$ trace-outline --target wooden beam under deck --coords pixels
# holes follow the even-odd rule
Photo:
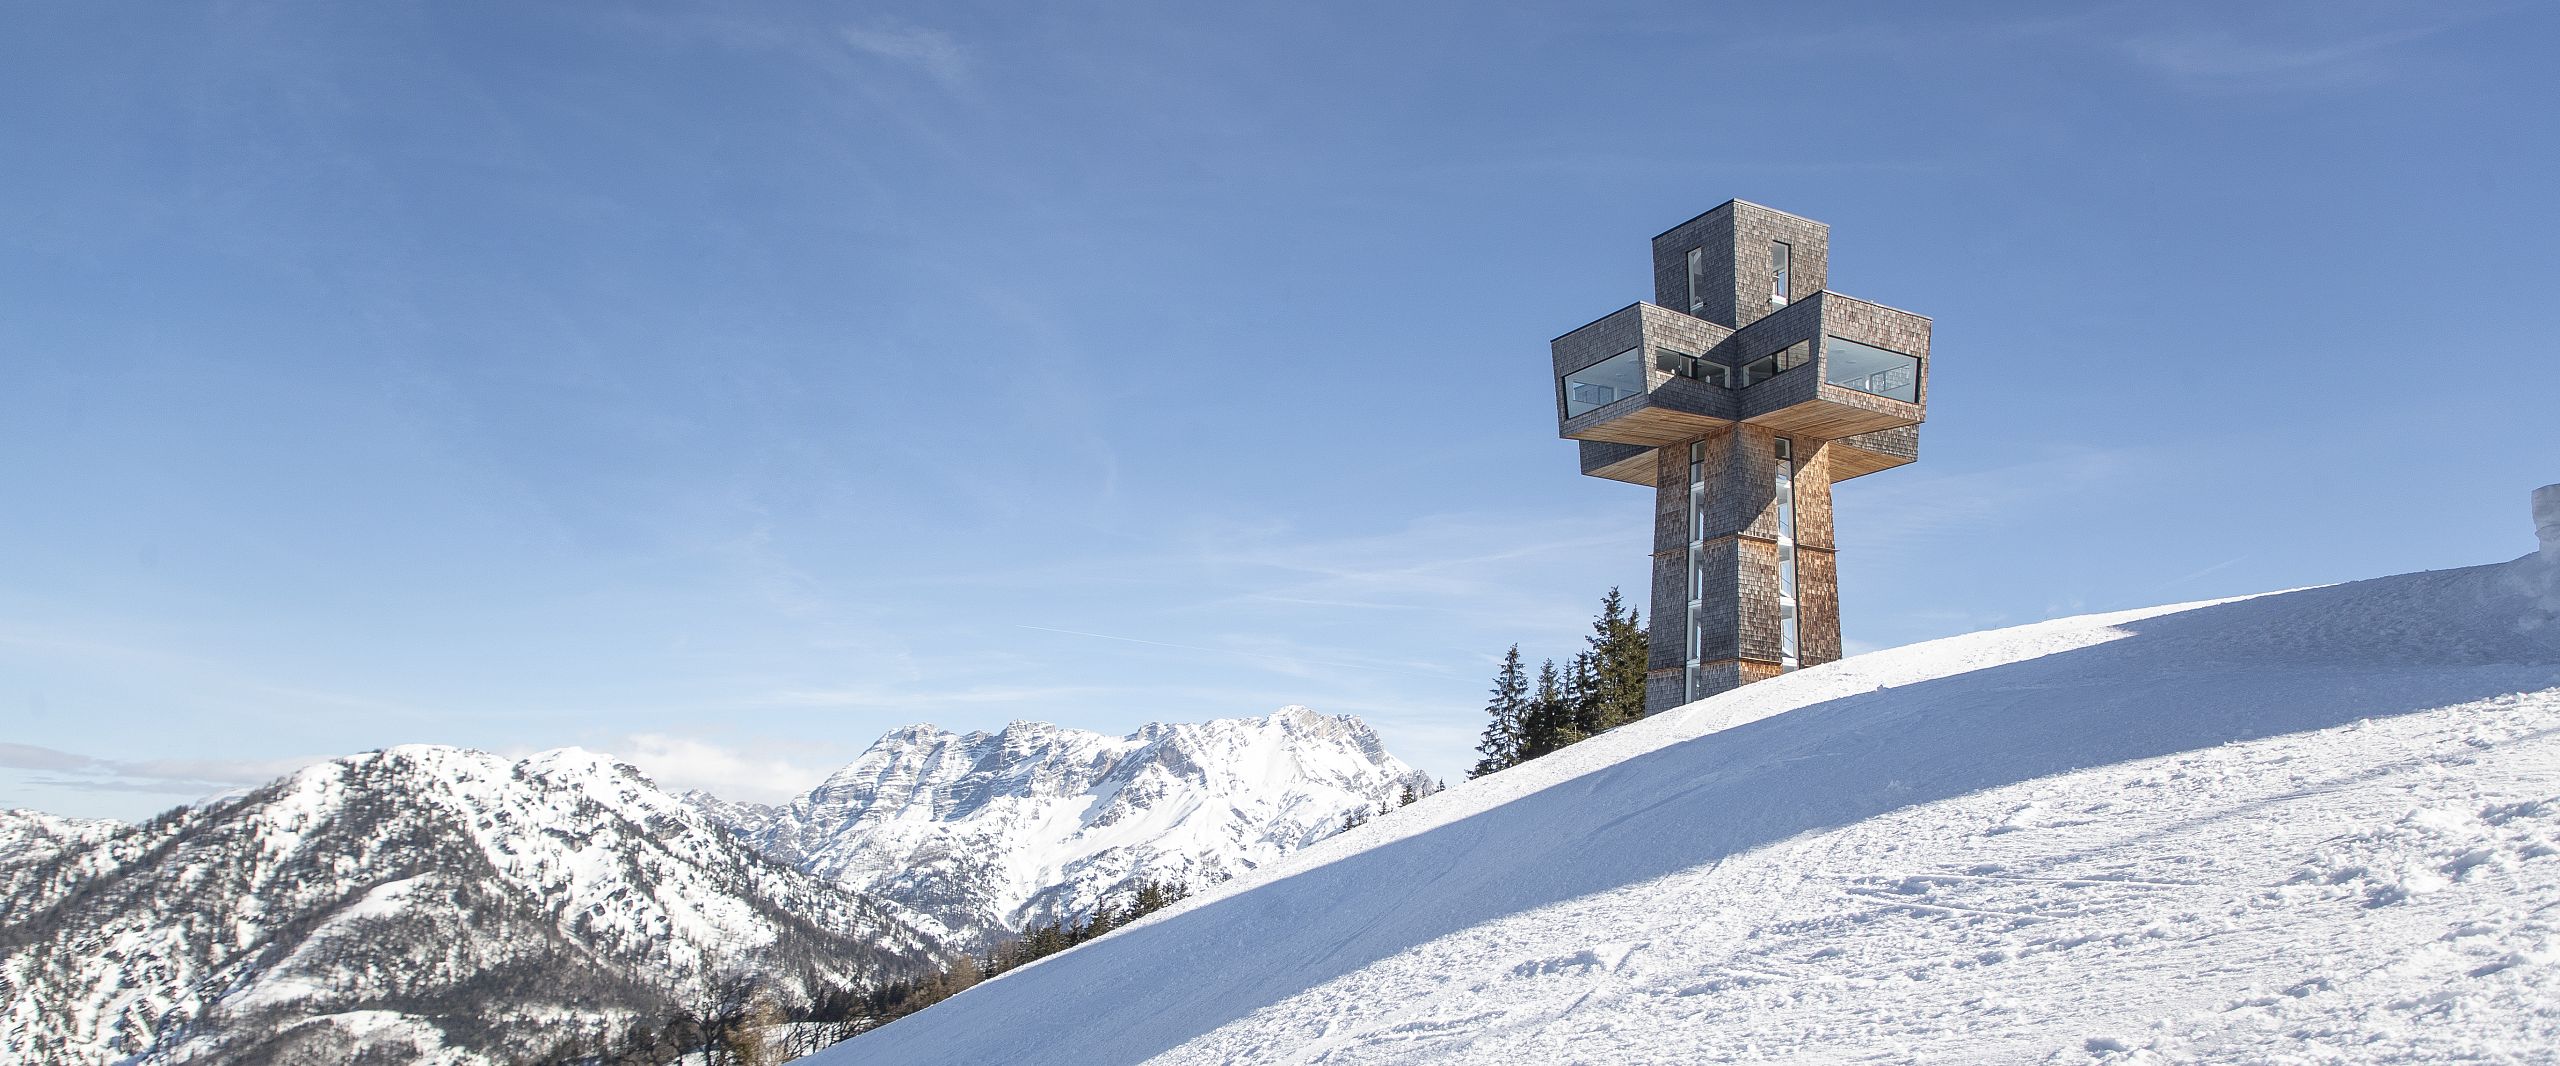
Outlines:
[[[1568,439],[1602,441],[1658,447],[1696,438],[1733,425],[1730,420],[1682,412],[1651,406],[1642,406],[1625,413],[1561,434]]]

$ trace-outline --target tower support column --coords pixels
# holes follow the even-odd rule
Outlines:
[[[1831,521],[1829,454],[1825,442],[1784,436],[1745,422],[1657,451],[1652,625],[1649,634],[1646,712],[1656,712],[1797,668],[1840,658],[1836,560]]]

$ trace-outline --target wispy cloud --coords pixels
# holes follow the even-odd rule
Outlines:
[[[874,685],[850,685],[846,686],[787,689],[770,694],[764,702],[779,707],[885,710],[917,715],[940,707],[971,707],[1013,705],[1029,707],[1128,691],[1120,687],[1083,685],[989,685],[944,689]]]
[[[731,537],[712,545],[712,552],[730,563],[756,599],[781,613],[796,617],[815,617],[830,614],[831,605],[820,592],[820,583],[775,544],[774,523],[769,511],[757,505],[752,523]]]
[[[902,25],[846,26],[839,31],[845,42],[859,52],[914,66],[946,85],[956,87],[966,83],[969,76],[970,63],[967,51],[948,34],[932,28]]]
[[[1315,676],[1317,667],[1405,673],[1445,674],[1445,670],[1438,664],[1407,660],[1389,660],[1360,655],[1349,650],[1305,645],[1273,638],[1237,638],[1224,647],[1172,642],[1062,628],[1022,624],[1018,628],[1049,633],[1217,655],[1249,658],[1299,676]]]
[[[1223,608],[1240,605],[1299,606],[1368,611],[1422,611],[1459,614],[1498,625],[1553,620],[1558,606],[1520,602],[1523,574],[1559,560],[1622,549],[1626,542],[1624,522],[1601,516],[1563,518],[1539,522],[1466,514],[1428,515],[1386,532],[1339,537],[1308,537],[1284,526],[1209,531],[1196,546],[1197,561],[1206,568],[1227,573],[1227,586],[1239,590],[1205,606]]]
[[[198,693],[218,693],[236,703],[264,708],[356,712],[375,717],[417,721],[425,716],[418,708],[403,703],[253,675],[232,664],[184,650],[164,648],[116,636],[106,639],[68,634],[73,626],[0,620],[0,652],[15,652],[52,663],[73,662],[119,671],[144,671],[183,683]]]
[[[1869,488],[1863,480],[1853,505],[1859,512],[1857,522],[1841,524],[1855,530],[1857,549],[1877,559],[1892,558],[1948,538],[1976,538],[1998,534],[2028,509],[2049,507],[2059,500],[2099,489],[2141,466],[2142,453],[2135,449],[2077,450],[2005,466],[1932,474],[1916,470],[1902,480]]]
[[[2439,14],[2419,23],[2341,37],[2305,37],[2297,30],[2254,35],[2219,26],[2140,36],[2124,43],[2123,52],[2135,63],[2189,89],[2228,92],[2287,91],[2334,88],[2365,84],[2383,79],[2397,67],[2390,50],[2443,31],[2467,19]],[[2325,21],[2313,20],[2310,25],[2325,28]]]
[[[33,745],[0,742],[0,769],[32,771],[36,784],[75,791],[98,792],[133,792],[196,797],[265,783],[324,758],[319,756],[246,759],[181,759],[121,760],[96,757]]]
[[[2410,67],[2396,52],[2406,45],[2522,5],[2509,2],[2381,3],[2346,0],[2278,0],[2270,3],[2197,5],[2181,8],[2140,2],[2025,8],[1986,18],[1966,19],[1915,6],[1909,17],[1842,20],[1807,33],[1790,29],[1752,39],[1747,46],[1761,54],[1811,54],[1898,57],[1924,53],[1977,56],[1984,62],[2004,61],[2001,57],[2059,51],[2125,63],[2190,91],[2232,93],[2303,91],[2348,87],[2382,81]],[[1732,31],[1720,20],[1704,15],[1687,26],[1694,32],[1725,37]]]
[[[0,770],[27,771],[29,784],[77,792],[150,794],[194,799],[259,786],[325,760],[327,756],[238,759],[110,759],[29,744],[0,742]],[[797,755],[727,747],[697,738],[658,733],[640,733],[612,745],[618,756],[650,773],[661,785],[677,789],[701,789],[726,799],[773,803],[800,794],[824,779],[834,767],[812,763]],[[531,754],[530,750],[516,750],[509,757]]]
[[[2192,572],[2172,579],[2164,583],[2163,588],[2174,588],[2202,578],[2247,560],[2248,555],[2240,555],[2215,563]]]
[[[2189,91],[2223,93],[2270,93],[2316,91],[2368,85],[2422,69],[2405,46],[2525,6],[2508,0],[2452,0],[2428,4],[2342,0],[2280,0],[2274,3],[2211,5],[2190,9],[2183,17],[2164,19],[2157,4],[2114,7],[2107,17],[2071,31],[2075,36],[2108,44],[2124,61]]]

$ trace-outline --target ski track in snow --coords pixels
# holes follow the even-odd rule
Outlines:
[[[1729,692],[1434,797],[1098,942],[1024,968],[819,1057],[846,1064],[996,1061],[1213,1063],[2164,1062],[2547,1061],[2560,1027],[2560,567],[2520,562],[2020,627],[1863,656]]]
[[[2521,866],[2560,854],[2559,699],[2547,693],[2070,774],[1907,810],[1654,881],[1512,916],[1380,962],[1159,1057],[1161,1063],[1656,1062],[1921,1055],[1920,1046],[1961,1041],[1965,1057],[2076,1062],[2144,1052],[2174,1061],[2255,1058],[2271,1043],[2297,1043],[2292,1061],[2471,1057],[2551,1046],[2560,1029],[2551,962],[2560,958],[2560,875]],[[2409,756],[2367,771],[2330,769],[2378,746]],[[2502,1032],[2460,1026],[2466,1012],[2498,1019]]]

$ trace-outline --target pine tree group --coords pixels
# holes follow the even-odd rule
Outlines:
[[[1498,671],[1487,713],[1489,719],[1477,749],[1481,757],[1469,776],[1480,777],[1562,748],[1643,716],[1646,638],[1636,613],[1625,607],[1618,588],[1610,589],[1582,650],[1574,655],[1560,673],[1552,659],[1543,662],[1534,686],[1527,680],[1517,644],[1507,652]]]

